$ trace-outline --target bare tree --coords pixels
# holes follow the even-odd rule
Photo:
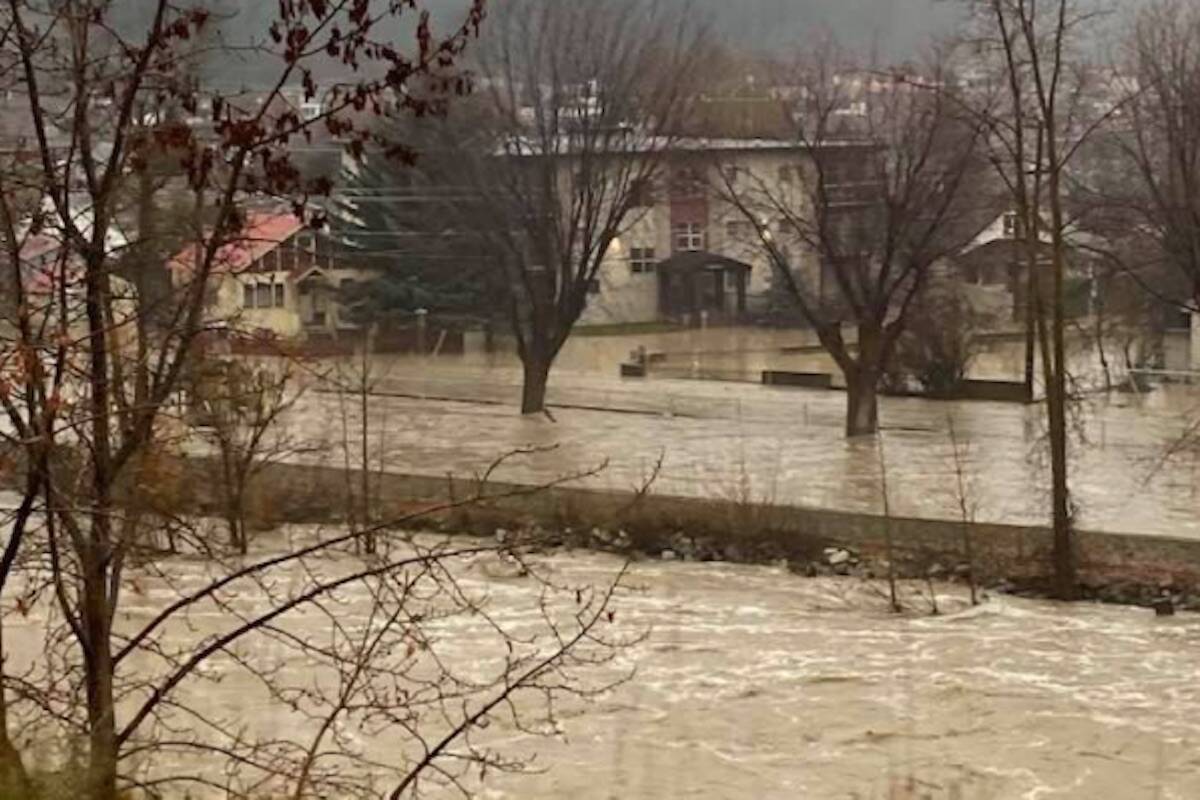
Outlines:
[[[873,434],[878,428],[877,391],[915,304],[941,260],[960,249],[976,231],[977,197],[972,197],[972,178],[984,166],[978,155],[981,126],[954,101],[941,60],[935,58],[922,76],[899,70],[865,69],[828,47],[816,49],[812,63],[801,63],[785,81],[798,88],[795,140],[805,155],[803,164],[783,166],[797,174],[784,180],[749,169],[741,173],[721,169],[723,196],[753,228],[757,245],[768,258],[781,285],[844,375],[847,389],[846,435]],[[846,338],[847,327],[856,332],[853,341]]]
[[[246,502],[252,482],[267,466],[296,455],[308,447],[279,426],[280,417],[296,404],[302,395],[286,362],[281,370],[247,367],[237,361],[214,361],[193,366],[193,372],[201,376],[197,383],[205,389],[195,393],[202,402],[198,420],[202,434],[214,444],[219,468],[217,481],[231,546],[244,555],[247,551],[249,540]]]
[[[344,0],[288,0],[271,9],[262,35],[239,47],[274,71],[274,81],[254,97],[203,88],[180,76],[211,42],[200,34],[211,20],[206,8],[160,0],[136,4],[140,22],[118,23],[115,4],[101,0],[7,0],[0,11],[0,84],[27,101],[30,132],[0,168],[0,244],[10,316],[0,343],[0,436],[22,470],[20,507],[8,522],[0,569],[7,632],[22,644],[0,653],[0,777],[7,797],[38,790],[26,759],[43,752],[52,770],[70,763],[68,743],[82,743],[82,776],[65,790],[72,796],[112,800],[127,790],[164,797],[197,785],[241,796],[257,792],[352,796],[369,794],[379,764],[340,746],[331,754],[317,735],[304,749],[295,747],[296,730],[255,734],[208,714],[196,685],[211,668],[239,669],[284,696],[278,670],[240,649],[268,639],[333,671],[345,684],[337,698],[293,680],[290,701],[300,715],[351,716],[359,727],[393,730],[403,742],[381,775],[397,798],[426,779],[461,780],[463,766],[512,767],[474,735],[488,716],[506,712],[521,726],[524,689],[545,702],[573,688],[574,667],[603,662],[613,643],[606,633],[616,583],[599,592],[561,586],[568,607],[544,605],[543,638],[498,622],[500,659],[487,674],[459,677],[439,659],[436,636],[421,626],[449,614],[486,615],[486,602],[456,583],[452,563],[498,546],[462,546],[395,535],[393,546],[366,562],[339,551],[365,535],[394,531],[405,518],[316,540],[249,563],[215,559],[197,574],[182,560],[150,562],[121,502],[141,460],[155,448],[171,402],[204,335],[210,279],[228,246],[242,239],[245,198],[261,194],[298,200],[329,188],[323,180],[307,180],[292,161],[293,144],[322,129],[336,135],[350,151],[402,149],[359,122],[378,110],[425,113],[438,109],[428,92],[406,91],[415,82],[453,92],[462,78],[454,64],[482,21],[482,2],[468,5],[461,24],[439,33],[415,4]],[[197,210],[192,261],[152,326],[145,323],[146,299],[122,270],[140,268],[120,256],[134,244],[118,233],[126,190],[146,163],[165,153],[177,165]],[[350,590],[366,588],[363,626],[343,622],[340,608]],[[304,635],[295,628],[301,608],[330,620],[332,637]],[[146,103],[162,100],[198,119],[154,117]],[[382,33],[413,16],[411,47]],[[339,77],[318,99],[317,68]],[[219,623],[195,629],[184,620],[208,611]],[[293,92],[320,109],[304,115],[287,96]],[[179,753],[208,762],[201,769],[177,760]]]
[[[955,474],[955,497],[959,508],[962,531],[963,553],[970,596],[970,601],[973,606],[978,604],[978,597],[974,550],[971,528],[975,520],[975,506],[971,500],[971,484],[967,469],[968,443],[961,443],[953,415],[947,413],[947,429],[950,442]]]
[[[1141,9],[1123,42],[1110,91],[1123,99],[1121,112],[1103,132],[1094,146],[1096,161],[1103,165],[1083,187],[1084,224],[1103,235],[1101,254],[1114,272],[1124,273],[1124,280],[1138,285],[1155,301],[1187,309],[1200,309],[1200,132],[1200,51],[1195,38],[1200,31],[1200,14],[1191,5],[1173,0],[1159,0]]]
[[[457,141],[437,182],[463,188],[450,204],[458,229],[477,235],[496,273],[524,369],[523,414],[543,412],[550,368],[581,314],[615,243],[648,204],[665,155],[678,140],[700,68],[707,34],[687,11],[670,11],[665,3],[607,0],[585,3],[517,0],[505,4],[484,47],[475,116],[442,135]]]
[[[1095,11],[1069,0],[1040,5],[1032,0],[971,0],[981,28],[980,52],[998,59],[1002,80],[1001,101],[988,112],[990,140],[996,149],[992,159],[1012,198],[1025,246],[1029,294],[1038,339],[1045,386],[1052,478],[1052,503],[1054,592],[1062,599],[1074,599],[1077,590],[1071,502],[1068,487],[1066,321],[1064,282],[1068,258],[1067,171],[1073,156],[1114,108],[1114,104],[1089,120],[1086,71],[1071,56]],[[1050,275],[1044,275],[1038,268],[1043,236],[1050,241]]]

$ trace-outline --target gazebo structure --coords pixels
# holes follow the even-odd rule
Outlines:
[[[706,312],[712,317],[730,319],[745,312],[747,285],[751,268],[748,264],[706,251],[684,251],[676,253],[658,264],[659,288],[658,298],[659,312],[666,317],[678,317]]]

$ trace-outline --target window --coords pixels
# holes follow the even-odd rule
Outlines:
[[[704,180],[701,174],[695,169],[688,167],[684,167],[676,170],[673,175],[671,190],[673,195],[679,198],[697,197],[703,195]]]
[[[243,284],[243,308],[255,309],[281,308],[285,306],[285,287],[283,283],[261,282]]]
[[[799,224],[796,220],[785,217],[780,217],[775,220],[775,229],[778,236],[782,238],[800,239],[802,231]]]
[[[740,166],[731,165],[724,168],[723,173],[726,183],[730,186],[736,186],[741,170]]]
[[[704,228],[699,223],[684,223],[673,226],[674,242],[675,251],[696,251],[703,250],[705,246]]]
[[[636,208],[647,208],[651,207],[655,204],[654,189],[653,181],[645,176],[634,180],[630,186],[631,202],[632,206]]]
[[[783,165],[778,168],[778,180],[780,184],[791,184],[793,172],[789,165]]]
[[[320,116],[323,108],[319,102],[308,101],[301,104],[301,113],[303,118],[308,121],[313,120]]]
[[[588,281],[587,290],[587,294],[594,295],[601,293],[601,285],[598,279],[593,278]]]
[[[1003,220],[1003,237],[1009,239],[1020,238],[1022,228],[1017,214],[1013,212],[1004,213]]]
[[[656,267],[655,249],[651,247],[631,247],[629,257],[631,273],[635,274],[650,273],[655,271]]]
[[[744,244],[756,238],[755,231],[749,222],[745,220],[733,220],[726,223],[726,237],[729,242],[735,244]]]

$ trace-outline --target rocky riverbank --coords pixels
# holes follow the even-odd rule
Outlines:
[[[1006,576],[983,570],[960,558],[938,558],[931,552],[916,552],[902,546],[894,547],[891,562],[885,554],[815,541],[799,553],[795,547],[779,548],[762,541],[752,545],[724,542],[709,536],[694,536],[681,531],[652,533],[594,527],[582,531],[568,527],[550,532],[537,526],[520,532],[501,527],[488,530],[486,524],[469,531],[474,535],[490,535],[507,542],[535,541],[566,549],[579,548],[623,555],[637,561],[721,562],[737,564],[772,564],[803,578],[839,577],[867,581],[886,580],[890,570],[897,580],[960,585],[966,594],[973,583],[981,595],[989,592],[1035,599],[1052,598],[1049,578],[1024,572]],[[1170,614],[1177,610],[1200,611],[1200,583],[1164,579],[1156,573],[1138,575],[1136,569],[1127,577],[1086,574],[1079,586],[1079,598],[1084,601],[1136,606]]]

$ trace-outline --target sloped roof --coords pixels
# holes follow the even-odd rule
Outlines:
[[[304,228],[305,224],[300,218],[290,213],[249,212],[246,225],[237,238],[222,246],[217,253],[211,270],[215,273],[237,273],[245,270],[274,250]],[[171,258],[170,269],[178,275],[190,275],[195,268],[196,246],[189,246]]]
[[[658,270],[666,272],[693,272],[702,270],[731,268],[745,270],[751,270],[751,265],[745,263],[729,257],[705,251],[680,251],[658,263]]]

